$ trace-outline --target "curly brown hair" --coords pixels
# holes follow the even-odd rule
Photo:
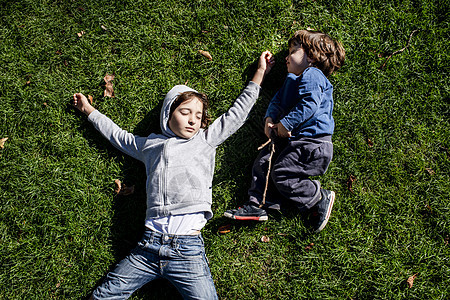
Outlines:
[[[170,108],[169,119],[170,119],[175,109],[183,103],[195,98],[202,102],[203,106],[203,109],[201,123],[201,128],[206,128],[209,124],[211,120],[208,114],[209,102],[207,97],[205,94],[192,91],[188,91],[182,93],[175,99]]]
[[[297,45],[302,47],[310,59],[313,60],[312,64],[323,72],[325,76],[328,76],[339,69],[344,64],[345,56],[345,50],[340,42],[333,39],[327,34],[318,31],[306,30],[299,30],[289,39],[288,46]]]

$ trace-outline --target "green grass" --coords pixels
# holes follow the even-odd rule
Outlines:
[[[0,138],[9,137],[0,153],[0,299],[79,299],[88,295],[112,266],[132,249],[142,233],[145,214],[145,174],[143,165],[112,148],[79,113],[69,106],[74,91],[94,95],[94,105],[126,130],[142,135],[158,129],[159,107],[165,94],[173,85],[186,83],[210,96],[212,116],[216,117],[227,110],[245,85],[255,68],[255,60],[263,50],[270,49],[276,56],[278,63],[263,85],[263,93],[245,126],[218,149],[214,187],[213,218],[203,230],[211,269],[220,299],[447,299],[450,294],[450,252],[448,244],[450,232],[449,127],[449,1],[284,1],[280,0],[222,1],[104,1],[5,1],[0,2]],[[244,203],[249,185],[251,165],[260,144],[264,142],[261,119],[269,100],[280,86],[286,71],[283,63],[288,39],[295,30],[308,27],[325,31],[342,41],[347,51],[346,65],[330,79],[335,87],[335,110],[334,159],[327,173],[319,178],[325,187],[337,191],[337,200],[329,225],[322,233],[312,236],[299,215],[275,215],[268,222],[248,225],[232,224],[231,233],[220,235],[217,228],[230,222],[221,216],[225,210]],[[179,296],[166,281],[149,284],[133,295],[133,299],[171,299]],[[115,178],[136,186],[136,194],[126,197],[113,196]],[[102,78],[107,73],[114,73],[115,98],[103,98]],[[404,51],[395,55],[380,69],[390,54],[406,46],[414,29],[410,44]],[[198,53],[199,49],[209,51],[214,58],[210,62]],[[413,287],[409,289],[405,281],[417,273]],[[355,177],[351,191],[347,187],[350,175]],[[270,237],[270,243],[260,242],[262,235]]]

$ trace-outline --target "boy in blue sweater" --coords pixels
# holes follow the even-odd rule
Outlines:
[[[288,74],[283,85],[270,102],[265,117],[265,134],[275,142],[275,152],[271,160],[271,172],[267,187],[266,184],[266,175],[269,169],[269,159],[271,152],[268,148],[264,148],[255,161],[252,172],[252,182],[249,192],[250,199],[244,206],[237,209],[228,210],[223,214],[227,217],[238,220],[251,220],[264,221],[268,219],[266,209],[279,209],[287,205],[294,204],[301,212],[312,212],[312,223],[315,232],[320,232],[328,222],[335,198],[335,192],[322,189],[319,180],[310,180],[310,176],[317,176],[325,173],[332,159],[333,149],[331,137],[334,130],[334,121],[332,116],[333,106],[333,87],[327,77],[343,65],[345,57],[345,51],[341,44],[322,32],[303,30],[299,30],[288,41],[289,53],[286,59]]]

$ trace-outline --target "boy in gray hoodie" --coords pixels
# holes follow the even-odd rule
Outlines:
[[[206,112],[208,103],[206,96],[184,85],[177,85],[168,92],[165,98],[161,112],[161,124],[162,134],[151,134],[147,137],[136,136],[121,129],[112,121],[89,104],[85,96],[79,93],[73,95],[75,107],[87,115],[94,127],[118,149],[144,163],[147,177],[146,187],[147,205],[144,235],[137,247],[110,272],[102,283],[92,294],[91,299],[126,299],[136,290],[148,282],[158,278],[166,278],[176,287],[184,299],[217,299],[217,295],[205,254],[204,243],[200,231],[213,214],[211,209],[212,197],[212,181],[214,170],[216,148],[241,127],[244,123],[259,94],[261,83],[274,64],[273,55],[267,51],[262,53],[258,61],[258,68],[253,78],[229,110],[217,119],[207,129],[208,117]]]

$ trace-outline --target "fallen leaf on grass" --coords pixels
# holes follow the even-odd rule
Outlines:
[[[231,226],[232,225],[229,224],[219,227],[218,232],[222,234],[225,234],[230,232],[231,230]]]
[[[374,142],[369,138],[367,139],[368,145],[369,147],[373,147],[374,146]]]
[[[78,37],[82,37],[85,33],[86,32],[82,31],[78,33],[77,32]]]
[[[92,105],[93,101],[93,96],[92,95],[88,95],[88,100],[91,105]]]
[[[30,79],[32,76],[32,74],[27,74],[25,78],[27,79],[25,80],[27,80],[25,84],[26,86],[30,85],[31,81]]]
[[[115,187],[114,191],[115,191],[117,195],[121,195],[125,196],[133,194],[135,186],[134,185],[130,187],[126,186],[127,185],[120,183],[122,182],[118,179],[117,179],[113,182],[115,182]]]
[[[104,98],[105,97],[114,97],[114,91],[113,87],[112,82],[114,79],[114,75],[106,74],[104,78],[105,84]]]
[[[352,188],[353,188],[353,182],[357,181],[356,180],[356,177],[352,175],[350,175],[348,180],[347,183],[348,189],[351,193],[355,193],[354,192]]]
[[[429,168],[425,168],[425,169],[430,175],[434,175],[435,173],[433,169]]]
[[[262,236],[261,239],[262,242],[266,243],[270,242],[270,238],[267,236]]]
[[[414,281],[417,276],[418,273],[415,274],[411,276],[407,279],[408,288],[412,288]]]
[[[202,50],[198,50],[198,52],[207,58],[211,61],[212,61],[212,57],[210,53],[207,51]]]
[[[305,250],[309,251],[310,250],[311,250],[314,245],[314,243],[311,243],[305,247]]]
[[[4,143],[5,145],[6,140],[8,140],[8,137],[0,139],[0,148],[3,149],[4,147]]]

